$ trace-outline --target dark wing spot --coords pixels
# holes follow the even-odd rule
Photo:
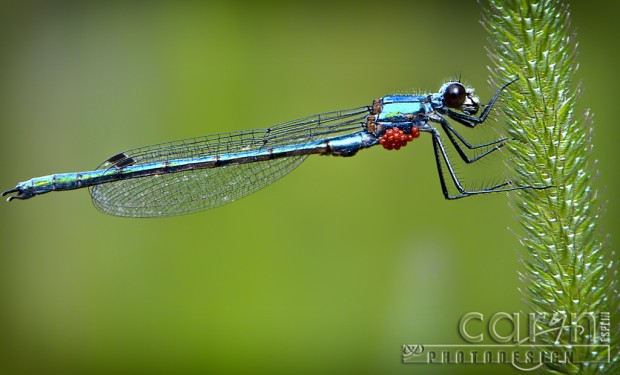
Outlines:
[[[118,154],[113,156],[106,161],[106,163],[112,164],[114,167],[118,168],[122,168],[131,165],[135,163],[135,160],[124,153],[120,153]]]

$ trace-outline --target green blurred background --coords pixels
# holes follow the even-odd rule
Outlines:
[[[464,312],[515,312],[523,309],[517,279],[519,244],[513,232],[520,229],[506,194],[447,202],[439,189],[429,137],[423,137],[401,152],[371,149],[351,158],[311,157],[289,176],[253,196],[212,211],[165,219],[124,219],[103,215],[91,205],[87,190],[52,194],[24,202],[0,203],[0,372],[8,374],[95,373],[417,373],[515,373],[509,366],[435,366],[401,365],[401,344],[461,344],[456,324]],[[486,34],[479,23],[481,9],[476,0],[382,2],[100,2],[3,2],[0,6],[0,111],[2,171],[0,189],[10,189],[19,181],[47,174],[91,169],[113,154],[133,147],[204,134],[265,126],[318,112],[369,104],[372,99],[392,92],[436,91],[445,79],[460,73],[485,101],[493,91],[487,82]],[[617,115],[619,2],[603,0],[570,4],[580,46],[578,77],[585,88],[579,107],[595,112],[594,155],[600,161],[597,188],[604,188],[608,211],[603,223],[607,232],[616,232],[618,222]],[[502,171],[501,157],[460,170]],[[465,135],[494,137],[488,130]]]

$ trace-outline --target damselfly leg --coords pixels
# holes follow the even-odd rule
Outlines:
[[[501,148],[506,144],[507,138],[503,138],[493,141],[476,145],[472,145],[443,118],[440,116],[432,116],[430,120],[440,123],[446,134],[463,161],[468,164],[476,161]],[[459,141],[469,149],[474,150],[495,145],[495,146],[472,158],[467,155],[461,146],[458,141]]]
[[[512,181],[508,180],[498,184],[475,190],[466,190],[459,180],[437,129],[430,127],[421,130],[430,132],[432,137],[437,169],[443,194],[446,199],[452,200],[474,195],[525,189],[545,189],[550,186],[541,186],[539,187],[530,185],[522,186],[512,186]],[[488,155],[504,146],[508,138],[503,138],[493,141],[476,145],[471,144],[457,131],[452,127],[448,121],[439,114],[435,113],[429,117],[429,121],[440,124],[462,160],[467,163],[472,163]],[[484,123],[502,91],[508,86],[517,80],[516,79],[500,87],[484,109],[480,116],[474,116],[467,114],[453,111],[449,109],[445,112],[449,117],[466,126],[472,128],[479,124]],[[455,195],[450,194],[445,178],[443,170],[442,163],[445,163],[450,177],[454,185],[459,193]],[[493,146],[493,147],[474,157],[470,158],[465,152],[458,141],[470,150]],[[477,108],[472,108],[473,112],[477,111]]]
[[[498,89],[487,105],[483,106],[485,107],[480,115],[481,116],[473,116],[469,114],[454,111],[450,109],[447,109],[446,114],[452,119],[468,127],[472,128],[479,124],[483,123],[487,118],[491,110],[500,96],[501,92],[511,84],[517,81],[517,77],[502,86]],[[477,105],[472,110],[477,111]]]

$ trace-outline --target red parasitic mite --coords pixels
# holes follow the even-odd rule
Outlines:
[[[414,139],[419,137],[420,133],[418,127],[412,127],[411,133],[407,134],[402,130],[396,127],[387,130],[381,138],[379,142],[385,149],[390,150],[398,150],[402,147],[406,146],[406,144]]]

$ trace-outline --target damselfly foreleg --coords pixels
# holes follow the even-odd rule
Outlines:
[[[446,112],[447,115],[454,120],[464,125],[472,128],[479,124],[483,123],[487,118],[491,110],[495,104],[499,97],[502,91],[511,84],[515,82],[519,78],[516,78],[500,87],[489,102],[485,107],[480,116],[474,116],[449,109]]]

